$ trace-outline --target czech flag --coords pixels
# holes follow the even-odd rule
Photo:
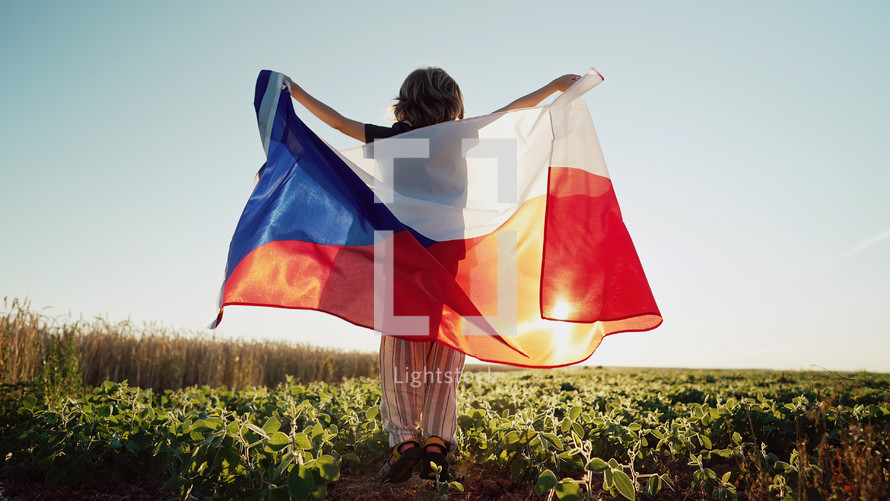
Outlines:
[[[266,159],[232,238],[215,327],[229,304],[320,310],[381,333],[404,339],[441,342],[480,360],[526,367],[559,367],[587,360],[605,336],[618,332],[651,330],[663,321],[618,207],[590,114],[581,96],[603,80],[593,69],[549,105],[436,124],[338,153],[297,118],[283,74],[264,70],[258,77],[254,102]]]

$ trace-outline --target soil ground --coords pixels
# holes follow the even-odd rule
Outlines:
[[[62,501],[174,501],[180,499],[177,494],[159,491],[165,479],[151,475],[131,479],[127,484],[109,484],[86,487],[48,486],[37,480],[4,478],[0,482],[0,501]],[[380,462],[367,461],[356,471],[343,471],[340,481],[328,484],[328,500],[359,501],[423,500],[433,491],[433,482],[420,479],[417,474],[408,481],[400,484],[386,485],[380,483],[378,476]],[[473,501],[481,500],[520,501],[546,498],[537,495],[531,485],[524,488],[517,487],[509,479],[509,474],[479,467],[474,464],[457,463],[451,466],[463,475],[460,481],[464,487],[463,493],[452,490],[448,493],[448,500]]]

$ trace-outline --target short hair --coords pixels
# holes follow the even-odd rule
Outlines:
[[[430,66],[423,68],[419,68],[411,72],[402,85],[393,108],[394,114],[397,121],[407,123],[413,127],[422,127],[452,120],[464,118],[463,96],[455,80],[442,69],[434,66]]]

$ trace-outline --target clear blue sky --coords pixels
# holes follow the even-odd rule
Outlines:
[[[587,96],[622,210],[666,322],[653,332],[618,334],[607,338],[588,363],[608,365],[861,369],[890,372],[890,151],[883,145],[890,134],[889,8],[885,2],[669,2],[442,2],[438,5],[385,2],[237,2],[1,2],[0,10],[0,296],[25,298],[55,314],[161,323],[198,332],[213,318],[230,238],[263,157],[252,106],[254,81],[261,68],[281,71],[352,119],[380,124],[402,80],[413,68],[435,62],[450,72],[463,88],[469,116],[485,114],[560,75],[596,67],[607,79]],[[379,337],[319,313],[231,307],[217,337],[270,336],[375,351]],[[358,144],[303,113],[310,127],[338,149]]]

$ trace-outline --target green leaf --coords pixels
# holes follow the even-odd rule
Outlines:
[[[190,428],[190,431],[197,431],[202,432],[210,429],[207,425],[206,427],[205,421],[201,419],[199,419],[192,424]]]
[[[503,440],[505,447],[509,450],[515,449],[519,444],[521,437],[519,431],[510,431],[505,435]]]
[[[279,463],[275,470],[274,474],[271,478],[278,482],[282,478],[283,474],[287,469],[294,461],[294,454],[282,454],[282,459]]]
[[[125,442],[125,446],[127,450],[135,456],[139,456],[140,449],[139,445],[135,442],[131,440],[126,440]]]
[[[279,431],[281,424],[278,419],[273,416],[272,415],[265,423],[262,428],[265,433],[270,436],[275,433]]]
[[[313,440],[322,435],[324,430],[323,426],[319,423],[317,422],[312,428],[310,433]]]
[[[632,423],[628,426],[628,430],[632,432],[636,432],[640,430],[642,428],[641,424],[637,423]]]
[[[320,472],[322,478],[329,481],[336,481],[339,479],[340,471],[338,460],[329,455],[323,455],[314,462],[318,465]]]
[[[360,458],[355,454],[351,453],[347,453],[340,457],[341,461],[347,466],[356,468],[360,467],[362,463]]]
[[[319,501],[325,501],[327,498],[327,488],[326,484],[317,484],[313,490],[311,494],[312,499]]]
[[[235,467],[241,463],[241,456],[233,443],[232,445],[225,445],[219,448],[218,451],[221,457],[226,460],[231,467]]]
[[[573,421],[572,425],[572,429],[573,433],[577,434],[579,439],[582,437],[584,437],[585,433],[584,428],[578,423]]]
[[[733,442],[740,445],[742,442],[742,436],[737,432],[733,432],[732,437]]]
[[[614,484],[619,493],[628,500],[635,501],[635,491],[633,483],[628,475],[623,470],[617,469],[619,470],[612,470]]]
[[[560,438],[556,435],[552,433],[542,433],[541,435],[555,447],[559,450],[562,450],[564,447],[563,443]]]
[[[19,440],[29,440],[40,435],[34,430],[27,430],[17,436],[18,441]]]
[[[661,477],[657,475],[649,477],[647,484],[647,493],[650,497],[654,498],[660,491],[662,487]]]
[[[582,413],[583,408],[579,406],[575,406],[570,410],[569,414],[569,418],[573,421],[579,418]]]
[[[557,478],[551,470],[547,469],[540,474],[535,485],[535,491],[539,494],[543,494],[548,491],[554,488],[558,482]]]
[[[510,473],[511,479],[515,483],[520,483],[524,479],[525,473],[528,467],[528,463],[526,459],[522,457],[514,457],[511,463],[510,468]]]
[[[305,501],[310,495],[314,486],[314,481],[313,476],[309,470],[303,465],[297,464],[291,471],[288,477],[288,491],[291,497],[299,501]]]
[[[32,408],[36,406],[37,400],[34,396],[28,396],[22,397],[21,403],[23,407],[28,408]]]
[[[165,483],[161,489],[162,491],[171,489],[178,488],[188,483],[187,479],[180,477],[175,477],[170,479]]]
[[[601,472],[610,467],[605,461],[600,458],[592,458],[585,466],[585,470],[590,471],[597,472]]]
[[[458,418],[458,423],[459,427],[464,429],[471,428],[475,425],[475,421],[470,417],[466,415],[459,415]],[[367,413],[370,413],[371,409],[369,409]],[[372,417],[368,419],[373,419]]]
[[[247,424],[246,422],[246,427],[251,431],[264,438],[268,438],[268,434],[261,428],[253,424],[248,422]]]
[[[274,451],[278,451],[286,447],[290,441],[288,436],[281,432],[276,431],[271,433],[267,446]]]
[[[564,479],[555,486],[555,491],[558,499],[571,501],[581,500],[581,490],[578,484],[569,480]]]
[[[295,434],[294,439],[295,447],[301,450],[308,450],[313,449],[312,443],[306,435],[305,433],[300,432]]]
[[[706,436],[699,434],[698,436],[703,446],[708,449],[712,449],[712,443],[710,439]]]
[[[208,418],[203,420],[205,425],[208,429],[215,430],[221,428],[223,424],[223,420],[219,418],[213,417],[215,418]]]

